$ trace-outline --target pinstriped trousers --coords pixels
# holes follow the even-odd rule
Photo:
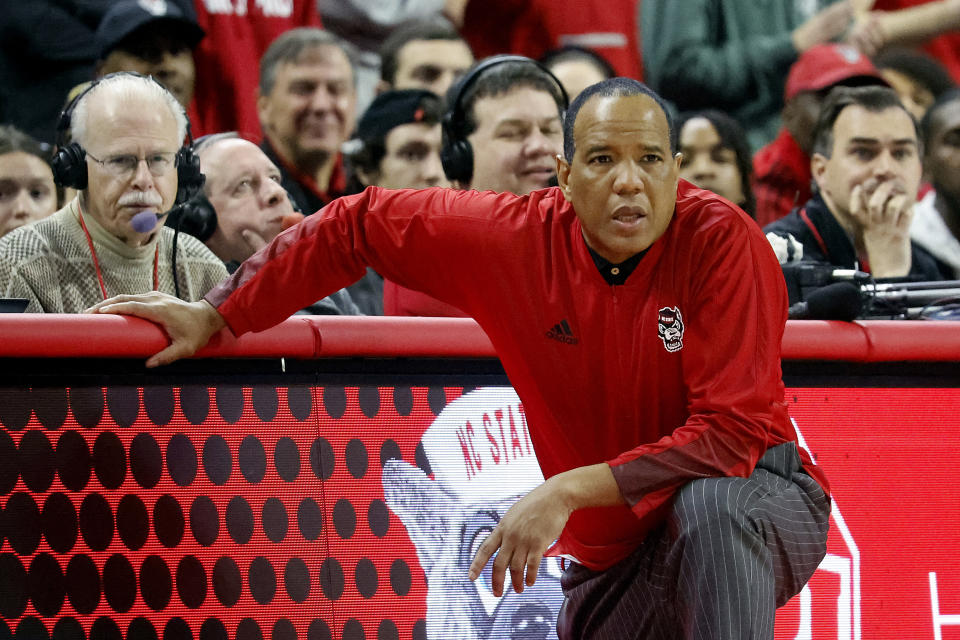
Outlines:
[[[561,581],[565,597],[557,622],[559,640],[695,640],[773,639],[775,609],[801,590],[825,555],[831,502],[819,485],[802,470],[795,443],[787,443],[768,449],[749,478],[714,478],[695,480],[679,490],[665,523],[650,533],[634,554],[607,570],[598,573],[573,562],[564,572]]]

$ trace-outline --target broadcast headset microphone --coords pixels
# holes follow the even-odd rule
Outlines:
[[[156,226],[159,218],[155,211],[147,209],[136,214],[130,219],[130,224],[133,229],[139,233],[148,233],[153,230]]]
[[[863,305],[860,289],[850,282],[837,282],[815,290],[809,294],[806,301],[795,303],[789,307],[788,314],[789,319],[808,319],[852,321],[858,317],[862,311]]]

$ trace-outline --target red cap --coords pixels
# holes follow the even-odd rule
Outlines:
[[[852,46],[841,44],[819,44],[805,51],[792,66],[787,77],[784,100],[788,101],[800,92],[826,89],[855,77],[875,79],[876,84],[887,84],[871,61]]]

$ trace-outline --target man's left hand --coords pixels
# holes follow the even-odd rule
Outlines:
[[[554,476],[530,492],[511,507],[494,530],[480,546],[469,569],[469,579],[475,580],[494,553],[498,554],[493,564],[492,591],[498,597],[502,595],[506,569],[510,570],[513,589],[520,594],[526,586],[534,585],[544,553],[560,535],[571,513],[578,508],[621,505],[624,501],[610,468],[605,462],[572,469]]]
[[[559,537],[573,509],[568,506],[560,491],[556,491],[557,484],[548,481],[534,489],[510,508],[493,531],[480,546],[469,570],[469,578],[474,581],[495,552],[496,558],[493,563],[492,590],[497,597],[502,595],[506,571],[509,567],[513,588],[518,593],[522,592],[525,584],[531,587],[535,582],[543,555],[552,542]],[[524,582],[524,569],[527,577]]]

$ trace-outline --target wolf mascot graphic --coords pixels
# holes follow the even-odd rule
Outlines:
[[[667,351],[672,353],[680,350],[683,345],[684,324],[682,318],[682,314],[677,306],[661,308],[658,313],[658,335],[662,340]]]
[[[495,640],[556,638],[556,619],[563,598],[559,583],[560,569],[556,558],[545,558],[536,584],[518,595],[508,585],[502,598],[494,597],[490,589],[490,564],[474,583],[466,575],[477,548],[512,504],[543,481],[530,439],[519,398],[510,387],[492,387],[475,390],[448,404],[421,439],[434,475],[432,479],[419,468],[402,460],[389,460],[383,468],[382,479],[386,503],[402,522],[416,548],[420,563],[427,576],[427,636],[432,640]]]

